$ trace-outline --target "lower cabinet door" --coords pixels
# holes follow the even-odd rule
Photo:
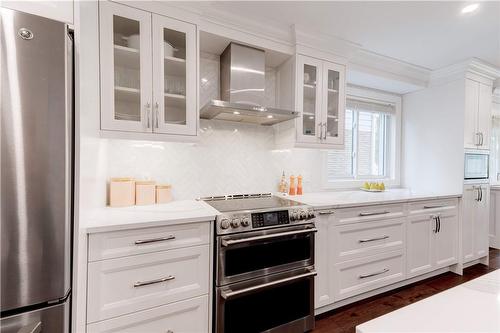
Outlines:
[[[208,293],[209,269],[209,245],[202,245],[193,247],[177,249],[114,259],[104,260],[88,263],[88,291],[87,322],[91,323],[182,300],[206,294]]]
[[[332,274],[336,301],[360,294],[398,282],[405,278],[404,256],[404,252],[401,250],[372,256],[360,259],[349,261],[334,265]]]
[[[436,269],[458,263],[458,217],[455,211],[451,211],[449,212],[444,212],[440,214],[438,232],[434,234],[434,253],[435,257],[434,261],[435,265],[434,269]]]
[[[432,228],[436,228],[435,221],[430,214],[423,215],[409,216],[407,224],[407,276],[408,278],[429,272],[433,269],[433,243],[432,237],[433,233]]]
[[[477,191],[473,185],[464,186],[462,201],[461,219],[462,229],[462,238],[461,251],[462,261],[465,263],[475,259],[474,246],[474,224],[475,216],[477,213],[477,199],[478,195]]]
[[[329,267],[334,264],[333,257],[331,237],[332,230],[334,227],[334,215],[321,212],[316,221],[315,225],[318,230],[315,237],[315,268],[318,274],[315,278],[315,308],[319,308],[330,304],[334,302],[333,293],[330,281],[331,279]]]
[[[480,200],[476,204],[476,213],[474,217],[473,225],[474,231],[474,252],[475,258],[481,258],[488,255],[489,242],[488,237],[489,239],[489,210],[490,192],[489,187],[482,185],[480,190],[481,192],[480,196]]]
[[[198,333],[209,332],[208,327],[209,323],[208,316],[208,296],[204,296],[157,307],[150,309],[87,325],[87,333],[109,333],[113,332],[134,333]]]

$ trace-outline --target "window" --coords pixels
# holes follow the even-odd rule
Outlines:
[[[383,180],[391,183],[396,177],[397,156],[396,151],[396,128],[398,121],[395,103],[389,102],[383,102],[366,99],[357,99],[350,97],[347,101],[345,119],[345,147],[341,150],[331,150],[326,153],[326,186],[330,187],[341,184],[345,187],[354,187],[367,180]]]

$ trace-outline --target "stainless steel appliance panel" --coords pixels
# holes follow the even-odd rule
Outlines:
[[[469,150],[465,152],[464,165],[464,180],[487,180],[489,177],[489,151],[471,151]]]
[[[312,223],[306,224],[249,232],[217,237],[216,280],[216,285],[223,285],[279,272],[295,268],[314,266],[314,255],[315,239],[314,235],[317,230]]]
[[[0,321],[0,333],[54,333],[56,332],[65,333],[69,332],[70,322],[69,324],[70,300],[68,299],[64,303],[53,306],[8,317],[2,318]]]
[[[220,333],[253,333],[257,332],[280,333],[302,333],[314,329],[314,279],[316,272],[310,267],[293,270],[249,280],[226,286],[216,288],[215,332]]]
[[[71,40],[68,36],[65,24],[51,20],[2,8],[1,13],[1,66],[2,70],[1,123],[1,312],[25,306],[63,298],[70,290],[71,173],[71,109],[72,81]]]

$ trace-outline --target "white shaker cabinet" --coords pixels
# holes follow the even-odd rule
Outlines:
[[[156,139],[171,136],[196,136],[197,130],[196,51],[197,46],[195,25],[112,2],[103,1],[99,3],[100,13],[100,65],[101,87],[101,130],[108,131],[130,132],[152,134],[149,138]]]
[[[494,188],[492,185],[490,192],[490,215],[489,220],[489,246],[495,248],[500,249],[500,188],[496,186]]]
[[[315,299],[315,308],[319,308],[333,303],[333,292],[329,268],[334,262],[333,260],[334,256],[332,247],[331,236],[334,225],[333,217],[334,219],[333,211],[325,210],[327,211],[320,211],[318,214],[315,225],[318,230],[315,237],[315,270],[317,271],[317,275],[315,278],[315,291],[314,295]]]
[[[489,204],[490,193],[489,189],[489,185],[465,185],[462,200],[462,259],[464,263],[484,257],[488,255],[489,215],[490,215]]]
[[[458,201],[456,199],[445,201],[427,201],[410,204],[407,229],[407,276],[408,278],[420,275],[437,269],[455,264],[459,262],[458,249],[459,236],[458,227]]]
[[[289,122],[277,125],[277,144],[313,148],[343,148],[344,141],[345,91],[345,78],[346,68],[344,64],[339,64],[299,54],[282,65],[278,71],[279,82],[278,88],[280,99],[278,104],[281,108],[297,110],[300,114],[291,127]]]
[[[484,83],[475,81],[471,79],[465,79],[465,111],[464,134],[464,148],[482,149],[489,150],[489,146],[491,127],[491,116],[492,94],[492,87]]]

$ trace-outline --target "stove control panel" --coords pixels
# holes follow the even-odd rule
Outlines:
[[[254,230],[264,228],[276,227],[299,223],[308,222],[316,217],[314,211],[310,208],[305,207],[305,208],[260,212],[253,213],[247,212],[235,213],[228,215],[217,216],[217,234],[224,234]]]

